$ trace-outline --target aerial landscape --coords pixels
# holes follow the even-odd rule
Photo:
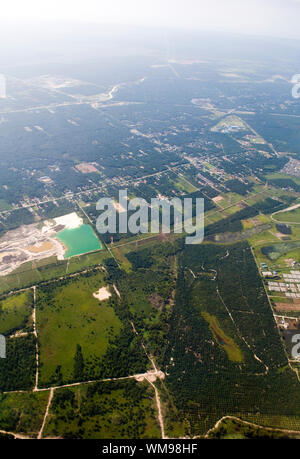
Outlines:
[[[1,56],[6,91],[0,98],[0,333],[5,339],[6,355],[0,357],[0,437],[4,439],[151,439],[300,438],[300,99],[293,96],[293,75],[299,74],[299,41],[249,37],[197,31],[196,39],[178,31],[160,32],[141,43],[139,29],[131,39],[121,31],[111,52],[103,55],[102,36],[94,25],[77,33],[83,45],[93,37],[97,43],[85,54],[84,48],[71,58],[68,48],[31,55],[17,64]],[[171,231],[152,232],[148,227],[135,233],[121,231],[117,221],[116,231],[98,232],[99,199],[111,198],[118,218],[126,211],[118,201],[120,190],[127,190],[128,199],[141,198],[149,203],[153,197],[167,203],[174,198],[204,201],[204,240],[191,246],[185,242],[186,233],[176,231],[176,217],[171,214]]]

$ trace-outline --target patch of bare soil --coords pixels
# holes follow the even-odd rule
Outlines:
[[[152,306],[159,310],[161,310],[163,307],[164,303],[163,299],[160,295],[156,293],[152,293],[148,298]]]
[[[53,247],[53,243],[49,241],[43,241],[45,242],[35,244],[35,245],[30,246],[26,249],[30,252],[35,253],[39,253],[47,251],[52,249]]]
[[[292,303],[285,303],[279,302],[275,304],[275,307],[277,311],[300,311],[300,304]]]
[[[90,163],[82,163],[77,165],[74,167],[82,173],[85,174],[89,173],[93,173],[98,172],[98,170],[95,166],[94,164]]]
[[[217,203],[223,200],[224,199],[223,196],[219,195],[213,198],[212,199],[214,203]]]
[[[109,287],[101,287],[97,292],[93,293],[93,296],[100,301],[101,301],[105,300],[111,297],[111,292],[109,291]]]

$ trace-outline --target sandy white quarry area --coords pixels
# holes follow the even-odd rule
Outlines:
[[[108,299],[110,296],[111,298],[111,292],[109,291],[109,287],[107,286],[108,287],[103,287],[98,290],[97,292],[93,293],[93,296],[100,301],[102,301]]]
[[[61,225],[65,226],[66,229],[74,229],[80,227],[83,223],[83,219],[80,217],[74,212],[61,217],[59,217],[54,219],[56,224],[57,225]]]
[[[52,220],[47,220],[43,222],[42,233],[45,234],[49,233],[49,231],[55,229],[55,227],[63,227],[63,229],[74,229],[80,227],[83,223],[83,219],[80,217],[74,212],[60,217],[55,218]]]
[[[41,229],[40,224],[24,225],[15,230],[8,231],[0,240],[0,276],[7,275],[24,263],[27,262],[55,256],[60,260],[63,260],[66,249],[62,242],[55,238],[57,233],[64,229],[73,229],[83,225],[83,220],[75,212],[54,219],[44,221]]]

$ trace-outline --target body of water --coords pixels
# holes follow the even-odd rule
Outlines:
[[[63,258],[69,258],[73,256],[78,255],[84,254],[89,252],[102,249],[101,243],[96,235],[90,225],[86,224],[74,229],[65,229],[59,232],[56,237],[68,248]]]

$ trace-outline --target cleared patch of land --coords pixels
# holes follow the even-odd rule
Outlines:
[[[243,362],[243,355],[241,351],[234,341],[224,333],[219,324],[217,318],[208,313],[203,311],[202,314],[205,320],[209,323],[210,327],[215,339],[219,345],[223,347],[227,354],[229,359],[233,361],[239,362]]]
[[[300,304],[294,303],[289,303],[277,302],[275,305],[275,309],[279,311],[300,311]]]
[[[44,242],[33,245],[28,247],[28,251],[34,253],[38,253],[51,251],[53,249],[54,245],[52,242],[48,241],[44,241]]]
[[[15,230],[8,231],[0,240],[0,276],[5,276],[11,273],[25,263],[38,261],[55,256],[59,260],[76,255],[80,255],[88,252],[101,249],[101,245],[97,237],[89,225],[83,225],[83,220],[75,212],[50,220],[45,220],[42,225],[38,224],[24,225]]]
[[[109,287],[103,287],[98,290],[98,291],[93,293],[93,296],[100,301],[106,300],[107,299],[111,297],[111,292],[109,291]]]
[[[72,213],[59,217],[55,218],[54,220],[56,225],[61,225],[66,229],[74,229],[80,227],[83,223],[83,222],[82,218],[78,216],[76,212],[72,212]],[[46,222],[45,226],[48,227],[49,225],[51,226],[53,225],[51,221],[50,222]],[[46,231],[45,229],[42,231]]]
[[[104,302],[100,309],[98,301],[92,294],[104,281],[104,275],[102,271],[94,274],[74,278],[61,284],[55,284],[37,289],[37,327],[39,331],[39,338],[41,369],[40,381],[42,385],[60,382],[72,382],[79,378],[84,379],[84,374],[98,372],[99,360],[105,353],[109,345],[109,341],[121,331],[122,325],[115,313],[113,307]],[[76,366],[75,362],[77,357],[83,361],[83,365],[76,374]],[[77,344],[81,347],[81,355],[78,355]]]
[[[221,195],[219,195],[217,196],[213,198],[212,197],[213,202],[217,203],[223,200],[225,198]]]
[[[18,330],[31,327],[32,323],[31,319],[33,302],[32,292],[33,291],[30,290],[14,295],[8,297],[0,301],[0,333],[3,334],[8,335]]]
[[[300,224],[300,204],[296,204],[298,205],[293,206],[286,210],[279,213],[277,213],[273,215],[273,220],[281,222],[291,224],[295,223]]]
[[[15,230],[8,231],[0,240],[0,258],[1,262],[0,267],[0,276],[4,276],[10,273],[23,264],[29,261],[38,260],[53,256],[53,255],[60,259],[64,257],[64,247],[57,239],[53,238],[61,228],[55,224],[40,229],[38,224],[32,224],[30,225],[25,225]]]
[[[84,174],[93,173],[97,173],[98,171],[94,164],[90,163],[80,163],[75,166],[75,168]]]

